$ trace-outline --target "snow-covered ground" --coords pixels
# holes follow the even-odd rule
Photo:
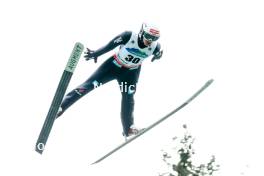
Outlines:
[[[260,175],[262,171],[263,145],[263,107],[264,93],[263,72],[264,45],[263,2],[255,0],[189,1],[155,1],[143,0],[123,1],[119,0],[105,1],[86,1],[82,0],[66,1],[55,1],[12,0],[0,2],[0,20],[1,80],[0,155],[0,175],[10,176],[19,175],[36,175],[40,176],[51,175],[124,175],[128,176],[143,175],[158,175],[162,167],[161,150],[169,146],[172,137],[182,135],[181,127],[185,122],[195,139],[195,147],[198,154],[207,161],[207,156],[214,154],[221,167],[219,176]],[[160,25],[161,33],[161,41],[164,51],[163,59],[156,62],[144,61],[136,95],[135,119],[137,124],[143,127],[150,124],[178,106],[209,79],[213,78],[215,82],[193,102],[169,119],[140,138],[97,165],[90,164],[123,141],[119,114],[120,108],[120,95],[117,83],[113,81],[90,93],[71,108],[54,125],[45,151],[42,157],[34,151],[34,146],[67,60],[75,42],[79,41],[94,50],[102,46],[115,36],[125,30],[139,31],[142,22],[150,22]],[[87,62],[82,58],[72,78],[68,91],[80,84],[106,59],[114,52],[111,52],[99,58],[98,64]]]

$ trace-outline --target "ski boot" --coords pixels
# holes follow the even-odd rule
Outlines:
[[[146,129],[144,128],[140,128],[136,127],[133,125],[131,125],[128,131],[128,135],[124,135],[126,141],[133,137],[137,135]]]

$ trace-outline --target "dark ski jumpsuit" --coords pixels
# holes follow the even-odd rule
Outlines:
[[[134,110],[134,95],[136,91],[136,84],[137,84],[141,68],[141,65],[136,68],[127,68],[123,66],[116,62],[115,55],[105,61],[86,81],[70,92],[65,96],[61,104],[61,109],[62,107],[63,112],[79,99],[85,95],[99,86],[104,84],[115,79],[118,82],[122,96],[121,107],[121,120],[123,128],[123,133],[127,136],[130,127],[134,122],[133,112]],[[112,40],[105,46],[101,48],[94,52],[94,54],[97,57],[104,54],[120,45],[125,45],[130,39],[132,32],[126,31],[116,37]],[[160,51],[160,45],[158,44],[153,53]],[[138,45],[144,47],[145,47],[138,38]]]

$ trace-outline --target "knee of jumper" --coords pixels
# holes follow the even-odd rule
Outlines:
[[[82,96],[86,94],[87,93],[87,89],[85,88],[77,88],[73,91],[76,93],[80,96]]]
[[[88,80],[82,84],[78,86],[75,90],[75,94],[76,93],[80,96],[82,96],[95,89],[101,86],[103,84],[101,83],[96,80],[88,79],[90,80]]]

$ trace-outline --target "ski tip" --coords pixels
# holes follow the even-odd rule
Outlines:
[[[102,158],[98,160],[90,164],[90,165],[94,165],[98,163],[102,160]]]
[[[75,45],[77,47],[84,49],[84,45],[80,42],[76,42]]]
[[[208,80],[206,84],[209,85],[213,83],[214,79],[209,79],[211,80]]]
[[[211,79],[207,82],[210,83],[211,83],[215,80],[213,79]]]
[[[94,165],[98,162],[93,162],[95,163],[91,163],[90,165]]]

